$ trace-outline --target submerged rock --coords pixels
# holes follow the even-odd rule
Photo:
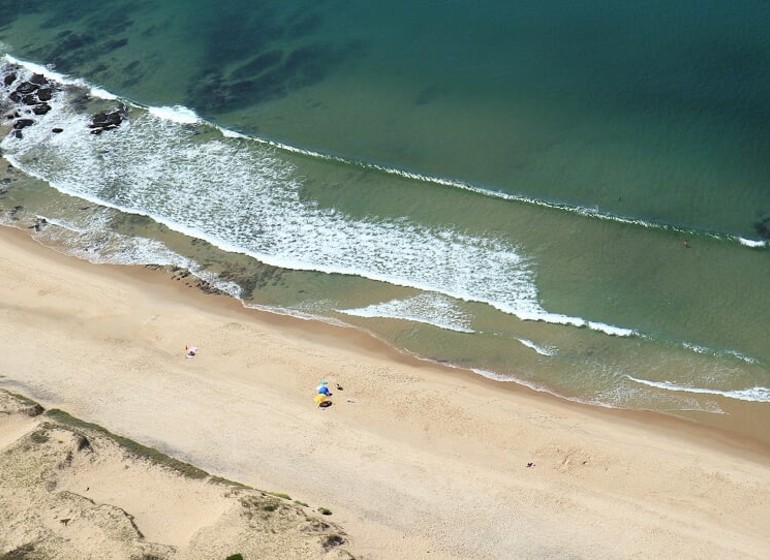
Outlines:
[[[126,116],[126,110],[125,106],[121,106],[121,107],[111,112],[101,112],[92,116],[91,123],[87,126],[92,129],[91,133],[97,135],[106,130],[111,130],[118,127],[122,123]]]
[[[48,80],[46,78],[43,74],[36,73],[32,75],[32,76],[29,80],[30,83],[40,86],[46,84],[48,84]]]
[[[759,236],[765,239],[770,239],[770,217],[767,217],[759,221],[754,224],[755,230]]]
[[[23,82],[16,88],[15,92],[21,95],[29,94],[39,89],[39,85],[28,82]]]
[[[33,113],[37,115],[43,115],[47,113],[51,110],[51,106],[46,103],[41,103],[39,104],[34,106],[33,109]]]
[[[14,123],[13,128],[16,130],[20,130],[26,127],[33,125],[35,121],[31,119],[19,119]]]
[[[89,128],[100,128],[110,126],[117,126],[121,124],[123,119],[119,111],[115,111],[110,113],[99,113],[93,116],[91,124],[89,124]]]

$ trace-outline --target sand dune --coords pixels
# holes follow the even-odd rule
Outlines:
[[[120,444],[120,439],[68,416],[31,415],[28,403],[0,389],[0,436],[5,444],[0,450],[0,549],[8,558],[105,559],[224,559],[239,553],[245,558],[317,558],[344,560],[354,557],[344,550],[345,534],[336,526],[292,501],[216,479],[180,464],[176,470],[160,464]]]
[[[0,355],[0,385],[187,461],[211,473],[329,509],[347,535],[347,548],[361,559],[632,558],[766,558],[770,545],[770,474],[766,450],[731,447],[718,440],[720,435],[660,417],[591,409],[485,381],[466,372],[443,368],[403,356],[357,331],[241,309],[237,303],[188,288],[163,272],[91,265],[45,250],[15,231],[0,234],[0,335],[7,350]],[[96,504],[107,503],[131,513],[146,538],[198,559],[190,551],[213,535],[229,535],[230,501],[204,484],[170,478],[164,473],[134,475],[119,456],[57,478],[57,486],[73,495],[88,487]],[[322,377],[342,386],[327,410],[313,405],[313,388]],[[184,344],[196,344],[201,351],[194,359],[184,359]],[[171,523],[168,502],[178,502],[184,513]],[[138,497],[158,487],[163,504]],[[20,424],[7,428],[18,436],[33,426]],[[3,535],[1,552],[20,544]]]

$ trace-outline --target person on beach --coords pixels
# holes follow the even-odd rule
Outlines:
[[[198,348],[194,346],[190,346],[186,345],[185,348],[185,355],[188,359],[193,357],[197,354]]]
[[[322,380],[316,389],[316,394],[314,400],[321,408],[325,408],[331,405],[333,403],[329,399],[332,394],[328,387],[328,383],[326,380]]]
[[[330,397],[332,394],[329,389],[328,387],[328,383],[326,380],[322,380],[318,386],[317,388],[317,392],[319,395],[323,395],[326,397]]]

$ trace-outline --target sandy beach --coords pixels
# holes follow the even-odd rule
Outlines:
[[[48,408],[58,408],[223,477],[333,511],[332,520],[347,531],[351,553],[362,559],[652,558],[763,559],[770,550],[770,454],[760,446],[732,445],[719,433],[655,415],[593,409],[421,361],[398,353],[361,331],[247,309],[227,297],[207,295],[164,271],[90,264],[41,247],[24,232],[3,228],[0,232],[0,340],[0,387],[25,395]],[[160,515],[150,507],[132,512],[137,527],[150,540],[184,549],[222,516],[221,498],[203,495],[177,499],[168,514]],[[131,479],[104,470],[100,484],[109,489],[91,499],[132,504]],[[330,382],[333,405],[323,410],[313,403],[314,388],[322,378]],[[163,526],[169,515],[189,520],[178,530]],[[197,345],[199,354],[187,360],[184,345]],[[31,428],[15,424],[7,429],[21,432]],[[158,488],[175,483],[157,479]]]

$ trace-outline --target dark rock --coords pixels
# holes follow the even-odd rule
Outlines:
[[[38,86],[48,84],[48,82],[44,75],[36,73],[29,79],[29,82]]]
[[[92,117],[92,122],[87,126],[93,130],[90,132],[97,135],[106,130],[111,130],[118,127],[123,121],[126,116],[127,109],[122,103],[119,108],[109,113],[105,112],[98,113]]]
[[[22,97],[20,94],[15,91],[10,93],[8,97],[12,101],[16,103],[18,103],[21,101]]]
[[[28,95],[24,95],[22,99],[22,103],[26,105],[32,106],[37,104],[40,102],[36,95],[32,94],[26,94]]]
[[[14,123],[13,128],[16,130],[20,130],[26,127],[33,125],[35,121],[31,119],[19,119]]]
[[[23,137],[21,130],[15,130],[14,129],[13,134],[17,139],[22,139]]]
[[[29,229],[33,229],[37,232],[40,232],[43,227],[48,224],[47,220],[44,218],[37,218],[32,226],[29,227]]]
[[[122,115],[120,111],[114,111],[110,113],[106,113],[102,112],[97,114],[92,117],[92,121],[89,125],[90,128],[103,128],[109,126],[116,126],[120,125],[123,119]]]
[[[63,129],[61,128],[55,127],[57,128],[52,128],[52,132],[55,133],[59,133],[63,132]]]
[[[22,82],[15,90],[18,94],[25,95],[31,93],[38,89],[39,89],[39,85],[28,82]]]
[[[7,86],[11,85],[16,79],[16,75],[15,73],[11,73],[11,74],[6,75],[4,79],[4,85]]]
[[[46,103],[42,103],[37,105],[33,107],[33,113],[37,115],[43,115],[50,111],[51,109],[50,105]]]
[[[37,91],[37,96],[40,101],[47,101],[51,100],[53,93],[52,89],[48,88],[42,88]]]

